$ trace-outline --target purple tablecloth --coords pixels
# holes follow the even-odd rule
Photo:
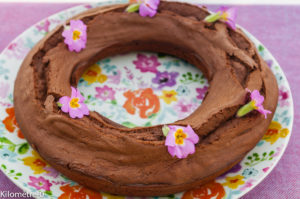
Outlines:
[[[246,195],[243,199],[300,199],[300,135],[298,131],[300,128],[300,115],[297,111],[300,106],[300,12],[300,6],[238,6],[238,23],[258,38],[271,52],[280,64],[284,71],[287,77],[291,87],[294,101],[295,117],[293,131],[290,142],[282,158],[274,170],[261,183]],[[30,26],[44,18],[57,12],[73,6],[76,4],[26,4],[0,3],[0,52],[9,44],[8,43]],[[0,191],[21,192],[21,190],[12,183],[5,175],[0,172]],[[213,10],[215,6],[207,6]]]

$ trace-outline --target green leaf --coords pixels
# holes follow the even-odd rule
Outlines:
[[[126,9],[126,12],[132,13],[133,12],[137,12],[139,10],[140,4],[138,3],[133,4],[129,5]]]
[[[265,151],[263,154],[264,158],[267,154]]]
[[[111,102],[114,106],[115,104],[116,106],[117,102],[116,100],[112,100]]]
[[[52,191],[45,191],[44,193],[51,196],[52,195]]]
[[[153,126],[152,125],[150,121],[145,124],[143,125],[147,127],[149,126]]]
[[[14,145],[14,143],[13,143],[5,137],[0,137],[0,143],[6,143],[4,144]]]
[[[257,157],[256,156],[255,161],[259,161],[261,159]]]
[[[137,126],[136,125],[128,121],[124,122],[123,121],[122,125],[129,128],[133,128]]]
[[[28,143],[24,143],[18,148],[18,152],[19,154],[23,154],[27,153],[27,152],[29,149],[29,144]]]
[[[250,156],[248,156],[247,159],[250,160],[253,158]]]
[[[1,166],[5,171],[7,168],[3,163]]]
[[[260,46],[259,44],[258,49],[260,52],[264,50],[264,48],[261,44]]]
[[[192,73],[191,72],[187,72],[188,77],[189,76],[192,76]]]
[[[155,117],[156,115],[157,117],[157,113],[153,113],[155,114],[151,114],[151,115],[147,117],[150,119]]]
[[[15,145],[11,145],[8,147],[8,151],[9,150],[13,152],[15,151],[15,147],[17,147]]]
[[[258,157],[259,156],[258,153],[253,153],[253,156]]]
[[[14,170],[10,170],[9,174],[10,173],[14,173],[15,171]]]
[[[170,128],[166,125],[164,125],[162,129],[164,137],[165,136],[167,136],[170,130]]]
[[[251,100],[250,102],[242,106],[238,111],[236,115],[238,116],[236,117],[242,117],[249,113],[250,112],[254,110],[253,104]],[[255,154],[252,155],[255,156]]]
[[[221,16],[219,12],[215,13],[214,13],[207,16],[204,20],[205,21],[211,23],[216,21],[222,18],[221,17]]]
[[[57,102],[57,106],[60,107],[64,106],[59,102]]]
[[[245,162],[245,165],[249,166],[251,164],[249,162]]]
[[[16,173],[16,176],[22,176],[22,173]]]
[[[274,151],[271,151],[269,154],[269,156],[272,156],[274,153]]]

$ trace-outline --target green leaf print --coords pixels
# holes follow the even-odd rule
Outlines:
[[[274,151],[270,151],[269,153],[265,152],[263,154],[259,155],[258,153],[254,153],[251,155],[247,157],[247,162],[246,160],[245,165],[252,167],[260,163],[261,162],[268,160],[272,160],[273,159],[272,155],[274,154]]]
[[[14,145],[14,143],[13,143],[5,137],[0,137],[0,143],[12,145]]]
[[[128,121],[124,122],[123,121],[122,125],[129,128],[133,128],[137,126],[136,125]]]
[[[29,144],[28,143],[24,143],[18,148],[18,152],[19,154],[23,154],[27,153],[27,152],[29,149]]]
[[[203,74],[201,75],[197,73],[193,75],[191,72],[186,72],[188,73],[183,74],[181,80],[180,78],[180,82],[184,84],[188,84],[197,82],[201,84],[204,84],[206,80],[205,79],[205,78]]]

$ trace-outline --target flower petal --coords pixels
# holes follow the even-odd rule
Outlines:
[[[260,92],[257,90],[253,90],[251,93],[251,100],[254,100],[255,102],[255,104],[257,107],[261,105],[264,101],[264,98],[261,94],[260,96]]]
[[[198,143],[199,139],[198,135],[197,135],[191,127],[189,124],[184,130],[184,133],[185,131],[188,135],[187,141],[188,140],[195,144]]]
[[[77,117],[78,118],[82,118],[83,117],[83,113],[79,110],[81,109],[76,109],[70,108],[69,110],[69,114],[72,119],[73,117],[73,119]]]
[[[64,96],[59,99],[59,103],[64,104],[62,105],[67,104],[70,102],[70,99],[71,101],[70,97],[66,96]]]
[[[193,143],[189,140],[186,139],[184,142],[184,145],[182,146],[178,146],[178,147],[180,150],[182,154],[182,157],[180,158],[185,158],[190,154],[196,153],[195,152],[195,147],[194,143]]]
[[[175,134],[174,136],[175,132],[176,131],[170,129],[170,130],[166,138],[165,143],[166,146],[176,146],[175,139]]]
[[[77,96],[77,89],[71,86],[72,93],[71,94],[71,98],[76,98]]]
[[[145,17],[147,16],[152,17],[156,14],[157,11],[151,8],[144,4],[141,4],[139,8],[139,12],[140,16]]]
[[[81,105],[80,110],[81,111],[83,115],[89,115],[89,110],[86,104],[82,103],[80,103],[80,107]]]
[[[265,120],[267,118],[267,114],[273,113],[271,111],[264,109],[264,108],[261,104],[259,107],[258,105],[257,111],[258,111],[265,116]]]
[[[176,147],[174,146],[168,146],[168,150],[169,154],[173,155],[172,156],[173,158],[176,154]]]

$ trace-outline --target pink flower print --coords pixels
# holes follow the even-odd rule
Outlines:
[[[41,176],[38,178],[37,178],[33,176],[29,176],[29,179],[32,181],[27,184],[29,185],[36,188],[37,190],[41,190],[41,189],[46,191],[50,191],[50,187],[53,185],[48,181],[50,180],[47,180]]]
[[[278,147],[276,147],[276,152],[270,157],[274,157],[272,158],[279,156],[283,148],[283,145],[282,145]]]
[[[204,97],[208,89],[207,85],[206,87],[205,85],[203,88],[196,88],[196,92],[198,93],[197,98],[197,99],[202,100]]]
[[[240,189],[240,191],[243,191],[253,186],[253,183],[256,181],[253,179],[249,179],[249,180],[245,182],[245,183]]]
[[[155,73],[157,72],[157,68],[160,64],[161,65],[158,61],[157,57],[154,55],[152,55],[148,57],[147,56],[142,54],[138,54],[137,56],[137,60],[134,60],[133,62],[136,66],[136,68],[140,70],[142,72],[151,72]]]
[[[280,87],[279,92],[279,105],[280,107],[289,106],[289,103],[287,99],[289,98],[289,94],[286,88],[282,87]]]
[[[48,19],[45,20],[45,21],[37,25],[36,24],[36,29],[37,27],[38,31],[40,31],[40,32],[44,30],[46,32],[50,31],[49,30],[50,23]]]
[[[21,39],[20,38],[17,42],[13,43],[10,44],[7,49],[9,50],[4,51],[6,55],[10,58],[23,59],[26,55],[30,49],[26,47],[25,46],[24,41]]]
[[[44,171],[45,170],[49,172],[45,175],[55,178],[59,175],[59,172],[52,167],[48,166],[44,167]]]
[[[126,66],[124,68],[126,71],[126,77],[131,80],[135,77],[134,76],[131,70]]]
[[[108,83],[117,84],[119,84],[121,80],[121,71],[119,70],[117,70],[114,75],[110,75],[106,76],[108,77]]]
[[[5,98],[7,96],[9,89],[9,84],[4,82],[0,82],[0,98]]]
[[[192,102],[188,102],[183,98],[178,101],[178,102],[174,107],[175,110],[180,118],[182,118],[186,117],[195,110],[198,106],[197,104]]]
[[[97,87],[95,88],[98,94],[94,97],[101,99],[105,101],[106,100],[114,100],[115,98],[115,91],[111,88],[105,85],[104,87]]]
[[[266,167],[262,169],[264,173],[265,172],[266,173],[270,168],[271,167]]]

